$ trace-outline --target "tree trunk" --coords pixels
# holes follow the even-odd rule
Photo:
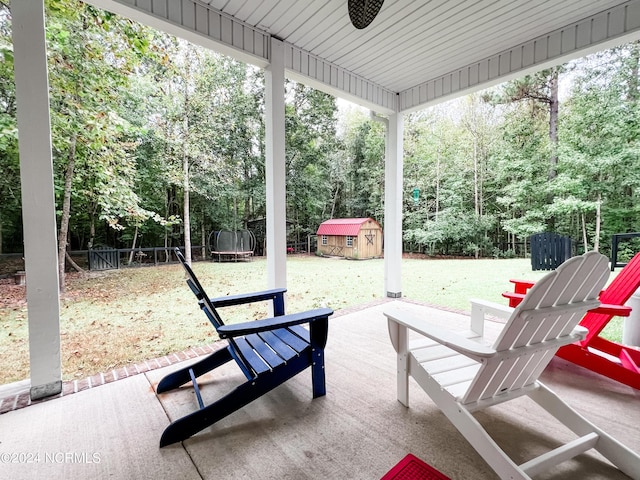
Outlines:
[[[588,250],[589,251],[587,238],[585,214],[583,212],[581,216],[582,224],[582,228],[583,240],[585,254]]]
[[[205,219],[205,215],[203,210],[202,214],[201,225],[201,236],[202,242],[201,255],[203,260],[206,259],[206,236]]]
[[[96,226],[95,221],[97,204],[94,204],[90,214],[89,225],[89,238],[88,247],[89,249],[93,248],[96,232]]]
[[[479,188],[478,165],[477,140],[474,134],[473,136],[473,153],[474,175],[474,202],[475,216],[479,217],[480,213],[479,202]],[[476,258],[477,256],[477,250],[476,252]]]
[[[596,221],[594,239],[594,251],[599,252],[599,238],[601,226],[601,195],[599,192],[596,205]]]
[[[128,263],[131,264],[133,263],[134,253],[135,248],[137,240],[138,232],[138,227],[136,224],[135,228],[134,235],[131,247],[131,251],[129,257]]]
[[[169,262],[171,255],[169,252],[169,228],[173,228],[173,226],[169,227],[165,226],[164,235],[165,260],[165,264]],[[170,215],[170,207],[171,203],[170,198],[171,190],[167,188],[165,198],[165,218],[169,219]]]
[[[65,180],[60,228],[58,238],[58,261],[59,283],[59,292],[62,294],[65,290],[65,266],[67,247],[67,243],[70,215],[70,209],[72,182],[74,173],[77,136],[74,132],[71,138],[69,146],[67,167],[65,171]]]
[[[336,190],[333,199],[331,208],[330,217],[328,218],[333,219],[334,217],[335,211],[338,199],[340,187],[340,186],[339,182],[336,186]]]
[[[69,254],[68,252],[65,252],[66,259],[72,267],[73,268],[77,271],[82,273],[84,271],[72,258]]]
[[[183,205],[183,224],[184,228],[185,258],[187,264],[191,265],[192,258],[191,253],[190,220],[190,193],[189,170],[189,158],[188,154],[189,132],[189,95],[190,73],[187,61],[187,68],[185,76],[184,98],[183,141],[183,190],[184,194]]]
[[[189,173],[189,163],[185,145],[183,155],[183,188],[184,192],[183,209],[184,207],[183,216],[185,251],[185,257],[186,261],[190,266],[191,262],[191,249],[190,226],[190,196]],[[185,124],[188,122],[185,118]]]
[[[440,192],[440,147],[439,145],[437,150],[436,173],[436,184],[435,207],[435,220],[437,223],[439,214]]]
[[[549,82],[550,86],[549,109],[550,116],[549,119],[549,127],[550,155],[548,177],[550,181],[556,178],[557,174],[557,170],[558,158],[557,154],[558,136],[558,119],[559,103],[558,80],[559,73],[557,68],[552,68]]]
[[[631,70],[629,82],[629,86],[628,97],[631,104],[636,104],[640,95],[639,83],[638,79],[640,62],[640,42],[636,41],[631,44],[631,54],[630,58],[631,66]]]
[[[550,89],[549,102],[549,131],[550,153],[548,173],[548,178],[549,182],[554,181],[557,175],[557,171],[558,157],[557,153],[558,141],[558,112],[559,108],[558,87],[558,68],[552,68],[549,82]],[[548,221],[547,225],[550,231],[555,231],[555,214]],[[554,201],[554,197],[552,193],[548,193],[547,198],[547,202],[550,206]]]

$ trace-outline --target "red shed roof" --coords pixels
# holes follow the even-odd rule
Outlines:
[[[331,219],[324,222],[319,226],[317,233],[319,235],[332,235],[341,236],[346,235],[353,236],[357,236],[362,225],[370,221],[378,225],[376,221],[369,218],[344,218],[340,219]]]

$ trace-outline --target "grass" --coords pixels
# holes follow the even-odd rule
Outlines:
[[[67,292],[61,302],[61,356],[64,380],[82,378],[128,364],[215,341],[217,337],[184,281],[180,265],[165,266],[119,270],[72,277],[68,280]],[[500,293],[511,288],[510,278],[539,280],[546,272],[531,272],[530,261],[523,259],[482,259],[478,260],[405,258],[402,264],[402,297],[468,311],[468,299],[474,297],[505,303]],[[355,261],[295,255],[288,257],[287,266],[288,288],[287,311],[294,312],[326,305],[336,310],[361,305],[384,296],[384,260]],[[25,302],[1,302],[3,290],[22,288],[0,284],[0,385],[29,377],[27,313]],[[198,262],[194,264],[194,269],[211,297],[264,289],[267,282],[266,259],[256,258],[253,262],[227,263]],[[225,309],[224,318],[229,323],[264,317],[268,312],[266,303]],[[609,338],[620,338],[622,321],[607,328]]]

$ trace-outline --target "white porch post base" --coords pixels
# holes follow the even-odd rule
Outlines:
[[[47,384],[35,386],[30,388],[30,396],[31,400],[36,400],[47,397],[59,394],[62,390],[62,381],[58,380]]]

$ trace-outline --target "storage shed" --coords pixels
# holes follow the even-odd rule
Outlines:
[[[317,232],[318,238],[317,251],[323,255],[336,256],[341,256],[346,258],[359,259],[377,258],[382,256],[382,245],[383,239],[381,226],[374,220],[370,218],[345,218],[343,219],[331,219],[324,222],[320,225]]]

